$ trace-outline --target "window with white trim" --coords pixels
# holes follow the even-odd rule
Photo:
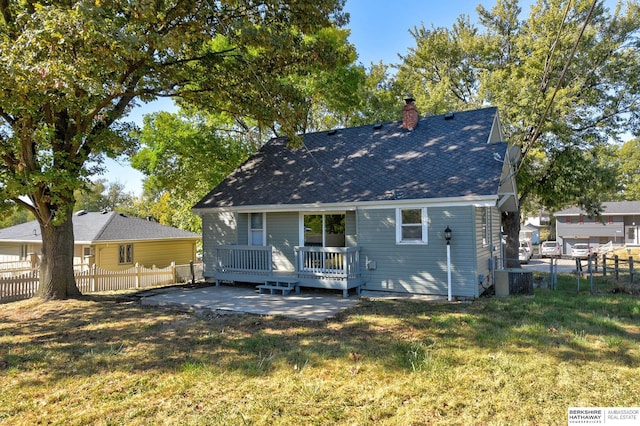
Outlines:
[[[396,244],[426,244],[428,241],[427,235],[428,223],[427,210],[426,206],[421,208],[400,208],[396,209]]]
[[[265,246],[265,238],[266,234],[265,229],[265,213],[251,213],[249,219],[249,245],[256,246]]]
[[[483,246],[487,246],[489,243],[489,222],[490,216],[488,207],[484,207],[481,209],[482,221],[482,242]]]

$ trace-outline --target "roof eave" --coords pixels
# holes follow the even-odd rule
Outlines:
[[[90,244],[104,244],[121,243],[125,242],[127,243],[150,242],[154,242],[169,241],[173,242],[180,241],[196,241],[202,238],[201,236],[196,236],[194,237],[168,237],[152,238],[124,239],[102,240],[95,240]]]
[[[191,210],[195,213],[201,216],[208,213],[237,212],[237,213],[260,212],[289,212],[312,211],[335,211],[339,210],[350,211],[354,211],[358,209],[372,209],[422,205],[438,207],[462,205],[485,206],[495,206],[498,201],[498,194],[492,195],[478,195],[470,196],[437,198],[389,200],[373,201],[357,201],[345,203],[322,203],[300,204],[255,205],[241,206],[228,206],[204,208],[195,208]]]

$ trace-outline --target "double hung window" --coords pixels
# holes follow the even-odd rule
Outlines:
[[[265,245],[266,228],[265,227],[265,213],[251,213],[249,223],[249,244],[253,246],[261,246]]]
[[[426,244],[428,240],[427,236],[428,224],[427,210],[425,206],[422,208],[400,208],[396,210],[396,242],[399,244]]]

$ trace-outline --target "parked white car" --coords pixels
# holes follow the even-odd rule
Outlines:
[[[577,243],[572,246],[571,255],[574,258],[588,258],[592,253],[592,251],[589,245],[590,244],[582,243]]]
[[[541,244],[540,249],[540,254],[542,258],[547,257],[560,257],[562,253],[561,246],[559,242],[555,241],[546,241]]]
[[[531,258],[533,254],[533,248],[530,240],[520,240],[520,248],[521,248],[526,250],[528,254],[528,258],[527,260]]]
[[[528,263],[531,257],[530,254],[525,248],[521,247],[519,249],[519,263],[524,264]]]

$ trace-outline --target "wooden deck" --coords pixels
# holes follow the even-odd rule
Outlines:
[[[299,292],[300,287],[343,290],[343,297],[348,297],[350,289],[355,289],[356,294],[360,294],[360,288],[364,283],[360,269],[359,247],[338,248],[328,247],[295,247],[295,270],[289,271],[277,271],[273,269],[273,251],[271,246],[250,246],[229,245],[216,247],[216,259],[215,278],[217,286],[222,281],[246,282],[259,284],[258,288],[262,291],[278,291],[280,286],[283,294],[293,291]]]

